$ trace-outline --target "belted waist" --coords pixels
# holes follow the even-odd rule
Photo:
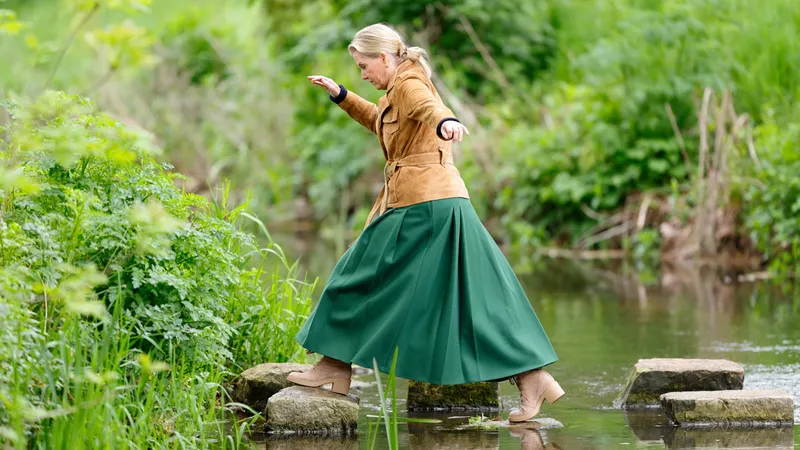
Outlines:
[[[417,167],[441,165],[443,169],[454,164],[452,153],[444,148],[441,148],[437,151],[412,154],[402,158],[388,160],[384,167],[384,185],[369,214],[365,227],[369,225],[374,217],[381,214],[390,207],[390,181],[401,167]],[[468,198],[468,195],[462,181],[458,180],[455,185],[445,184],[428,189],[423,195],[416,194],[415,199],[425,201],[458,196]],[[406,196],[397,202],[403,206],[410,204]],[[458,177],[458,173],[448,172],[444,177]],[[433,175],[441,180],[442,174]],[[429,180],[418,180],[422,183],[427,183]],[[450,183],[455,182],[451,179]],[[407,186],[412,188],[417,187]]]
[[[440,164],[444,166],[453,163],[453,158],[451,153],[442,150],[435,152],[431,152],[412,154],[400,159],[392,160],[388,160],[386,163],[386,168],[393,168],[407,166],[416,166]]]
[[[396,160],[388,160],[384,167],[384,207],[388,209],[389,197],[389,181],[396,171],[398,167],[419,166],[434,165],[440,164],[444,167],[448,164],[454,164],[451,152],[446,152],[440,149],[438,152],[429,152],[413,154]]]

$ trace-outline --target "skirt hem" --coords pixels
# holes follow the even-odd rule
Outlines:
[[[504,373],[508,371],[506,370],[486,376],[483,376],[478,379],[472,379],[465,377],[460,380],[438,380],[424,379],[413,374],[410,374],[401,367],[395,367],[395,376],[399,378],[438,385],[458,385],[479,382],[497,382],[504,381],[514,376],[527,371],[537,369],[541,369],[557,362],[558,357],[540,364],[514,369],[513,373]],[[303,348],[312,353],[315,353],[347,363],[356,364],[367,369],[374,370],[374,365],[373,361],[365,361],[359,358],[354,358],[351,356],[338,355],[334,352],[320,351],[309,348],[300,343]],[[390,365],[378,363],[378,368],[381,373],[389,375],[391,369]]]

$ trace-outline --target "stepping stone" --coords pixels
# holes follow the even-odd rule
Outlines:
[[[282,390],[269,398],[266,410],[267,419],[264,430],[268,433],[275,434],[316,435],[323,436],[352,436],[356,435],[359,409],[359,398],[349,395],[345,396],[316,388],[294,386]]]
[[[313,365],[305,364],[283,363],[265,363],[248,369],[241,373],[234,381],[230,393],[233,400],[247,405],[262,414],[266,407],[268,399],[283,389],[295,385],[287,380],[288,375],[293,372],[304,372],[310,369]]]
[[[626,386],[620,395],[614,402],[614,408],[628,409],[645,408],[652,407],[657,409],[660,405],[660,396],[669,392],[698,391],[741,390],[743,386],[744,376],[744,371],[741,365],[728,360],[716,359],[640,359],[634,367],[628,379]]]
[[[498,382],[480,382],[457,385],[439,385],[409,380],[407,400],[407,411],[499,411],[499,393]]]
[[[662,395],[661,403],[667,417],[674,426],[682,427],[792,427],[793,420],[794,401],[790,394],[782,390],[770,389],[754,389],[752,390],[677,392]]]

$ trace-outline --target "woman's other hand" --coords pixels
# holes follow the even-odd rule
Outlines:
[[[308,79],[314,84],[323,87],[332,97],[336,97],[340,94],[341,90],[338,84],[333,80],[327,77],[314,75],[315,76],[308,76]]]
[[[469,131],[464,125],[459,122],[453,121],[448,121],[443,123],[441,127],[441,133],[445,140],[452,140],[455,142],[460,142],[463,140],[464,134],[469,135]]]

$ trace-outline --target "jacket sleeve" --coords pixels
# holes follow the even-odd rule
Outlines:
[[[407,117],[429,125],[436,130],[438,136],[442,139],[441,130],[441,125],[448,120],[458,121],[451,110],[445,106],[442,102],[424,82],[416,77],[409,77],[400,81],[396,87],[400,105],[401,113]]]
[[[349,116],[361,124],[371,132],[376,133],[375,129],[378,112],[378,107],[373,103],[366,100],[354,93],[347,91],[344,86],[339,85],[341,89],[340,94],[336,97],[331,97],[331,100],[338,104],[340,108],[346,112]]]

